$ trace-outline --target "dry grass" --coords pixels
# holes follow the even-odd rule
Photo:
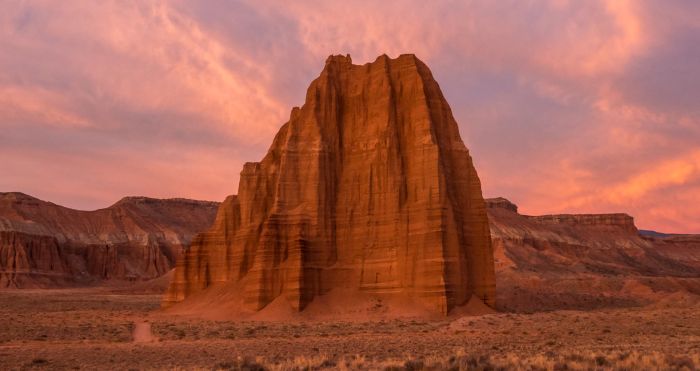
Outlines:
[[[392,371],[441,370],[552,370],[556,371],[569,370],[690,370],[696,370],[696,365],[700,365],[700,358],[699,354],[680,356],[671,356],[658,352],[643,353],[637,351],[627,352],[616,351],[596,353],[591,352],[556,354],[542,354],[526,356],[511,353],[505,354],[492,354],[468,355],[461,352],[446,358],[369,360],[362,356],[336,358],[324,356],[304,357],[297,357],[291,360],[273,363],[261,358],[239,358],[232,361],[216,363],[211,367],[194,369],[235,370],[269,370],[273,371],[300,370],[322,370],[326,369],[349,370],[379,370]]]
[[[146,314],[158,308],[159,295],[114,295],[102,290],[27,290],[25,291],[5,291],[0,293],[0,344],[21,341],[74,341],[91,340],[117,342],[131,342],[132,318]]]
[[[168,316],[157,312],[159,297],[154,295],[114,295],[106,290],[22,291],[0,291],[0,364],[2,369],[258,369],[283,370],[350,369],[410,370],[523,369],[539,370],[640,369],[694,369],[700,367],[700,312],[697,308],[625,309],[590,311],[564,311],[528,314],[506,313],[437,321],[411,319],[365,322],[316,322],[296,323],[209,321]],[[149,320],[154,334],[161,341],[153,343],[132,343],[131,332],[135,322]]]

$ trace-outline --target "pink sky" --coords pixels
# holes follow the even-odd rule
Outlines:
[[[292,106],[302,105],[307,84],[318,75],[328,54],[351,54],[355,63],[367,63],[382,54],[414,53],[430,66],[451,106],[476,163],[486,197],[502,196],[513,200],[525,214],[626,212],[634,216],[639,228],[682,233],[700,233],[700,2],[692,0],[530,1],[517,0],[354,2],[190,1],[0,1],[0,191],[20,191],[70,207],[88,209],[104,207],[127,195],[220,200],[236,191],[242,163],[261,159],[278,128],[284,123]]]

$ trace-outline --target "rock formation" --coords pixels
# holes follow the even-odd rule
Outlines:
[[[494,249],[498,292],[497,299],[500,309],[509,310],[532,311],[556,309],[584,309],[606,307],[643,305],[661,300],[668,295],[681,292],[700,295],[700,236],[686,235],[668,235],[661,238],[644,236],[639,233],[631,216],[624,214],[589,214],[530,216],[518,214],[516,206],[503,198],[486,200]]]
[[[492,307],[495,303],[494,270],[488,223],[479,180],[468,151],[462,141],[450,108],[426,65],[412,55],[402,55],[393,60],[384,55],[365,65],[353,65],[349,56],[329,56],[321,75],[310,84],[303,107],[293,109],[288,122],[282,126],[265,157],[259,163],[247,163],[242,170],[237,197],[230,197],[222,205],[213,228],[197,237],[176,268],[175,275],[163,304],[167,306],[219,284],[229,283],[243,298],[244,307],[257,311],[282,296],[294,310],[303,310],[310,302],[336,288],[352,289],[363,293],[409,297],[423,304],[435,313],[445,314],[476,296]]]
[[[78,211],[43,201],[21,193],[0,193],[0,287],[50,287],[91,283],[106,279],[139,280],[154,278],[164,274],[172,268],[177,257],[196,233],[209,227],[213,221],[218,203],[180,199],[162,200],[140,197],[128,197],[107,208],[94,211]]]
[[[501,197],[495,198],[485,199],[486,209],[505,209],[517,213],[518,210],[516,205],[510,201]]]

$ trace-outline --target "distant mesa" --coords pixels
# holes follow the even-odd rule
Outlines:
[[[656,234],[652,236],[637,229],[631,216],[624,214],[568,214],[532,216],[518,214],[514,205],[504,198],[486,199],[494,251],[498,291],[497,300],[499,310],[523,312],[567,309],[580,310],[600,308],[642,306],[660,302],[676,295],[700,295],[700,236]]]
[[[659,232],[651,230],[639,230],[639,233],[644,236],[658,238],[666,238],[676,236],[680,236],[677,234],[672,234]]]
[[[495,305],[495,275],[489,228],[480,182],[450,109],[428,67],[412,54],[392,59],[383,54],[370,64],[353,65],[349,56],[329,56],[319,77],[310,84],[303,107],[292,109],[290,119],[279,131],[265,157],[259,162],[245,164],[241,173],[238,194],[227,199],[220,208],[213,228],[197,237],[178,264],[163,306],[181,305],[228,306],[233,317],[239,309],[253,313],[264,308],[286,308],[298,312],[315,303],[333,307],[340,292],[386,303],[393,300],[413,302],[431,314],[444,315],[472,300],[491,306]]]
[[[177,257],[189,243],[195,234],[211,225],[218,206],[216,202],[175,199],[164,200],[142,197],[126,197],[108,208],[92,211],[73,210],[18,192],[0,193],[0,288],[63,287],[98,284],[108,280],[137,281],[159,277],[171,270]]]
[[[548,224],[567,224],[573,226],[583,226],[587,225],[596,226],[602,226],[606,225],[623,228],[630,232],[657,237],[668,236],[663,234],[657,233],[654,235],[642,231],[638,231],[634,223],[634,218],[628,214],[620,213],[610,213],[606,214],[555,214],[534,216],[524,215],[520,217],[527,218],[537,223]],[[486,199],[484,200],[488,209],[503,209],[514,213],[518,213],[518,206],[507,199],[502,197]],[[494,214],[499,212],[494,210]]]
[[[502,197],[495,198],[485,199],[485,204],[488,209],[493,209],[498,208],[508,210],[517,213],[518,209],[517,205],[506,199]]]

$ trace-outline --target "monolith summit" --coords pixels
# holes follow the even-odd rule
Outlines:
[[[427,66],[413,55],[402,55],[395,59],[382,55],[372,63],[354,66],[349,56],[330,56],[320,75],[308,88],[304,105],[292,109],[289,121],[283,125],[262,161],[243,165],[237,196],[231,196],[221,205],[214,227],[198,236],[178,263],[164,303],[168,306],[181,301],[196,300],[214,287],[227,287],[221,299],[238,296],[247,310],[260,310],[275,300],[286,300],[294,310],[301,311],[315,299],[337,288],[375,295],[400,296],[416,301],[435,313],[444,314],[475,297],[493,307],[495,298],[494,264],[487,217],[479,179],[450,108]]]

